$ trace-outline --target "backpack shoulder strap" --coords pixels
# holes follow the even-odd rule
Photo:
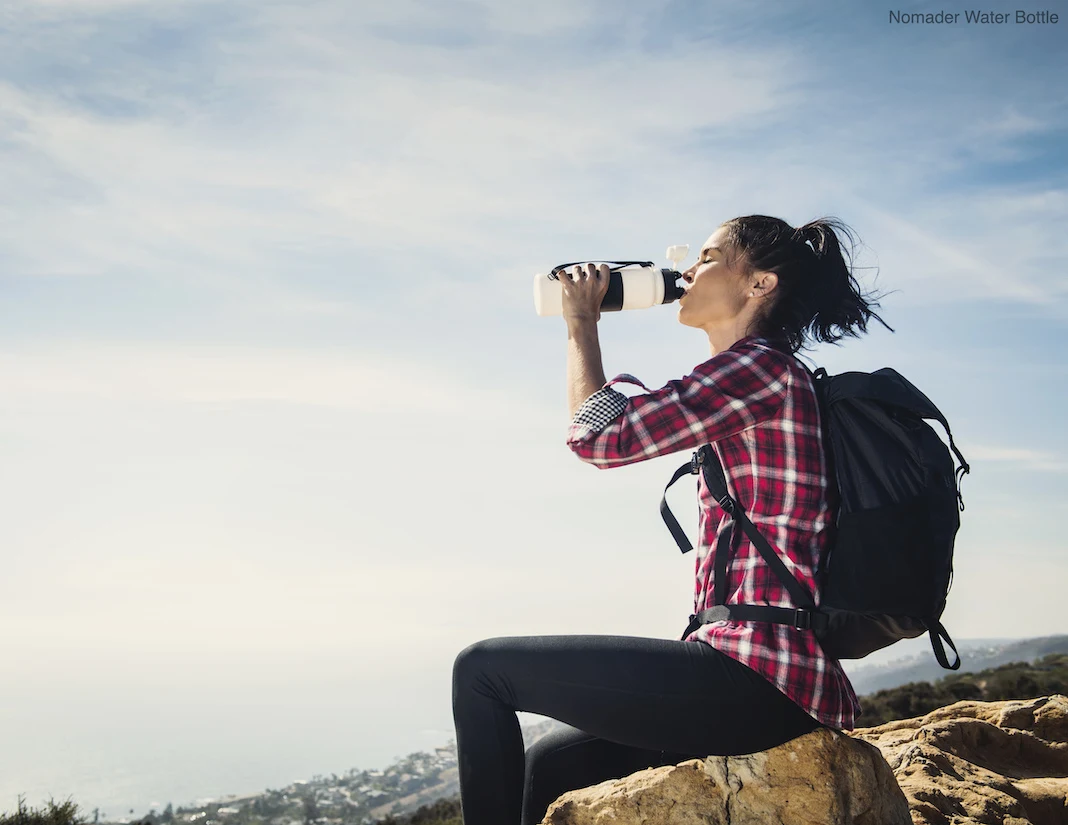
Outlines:
[[[692,545],[679,523],[671,511],[666,498],[667,490],[684,476],[698,473],[695,458],[677,470],[665,488],[660,505],[660,512],[665,523],[679,547],[680,551],[685,554],[693,549]]]
[[[814,608],[815,604],[813,598],[789,571],[778,554],[747,516],[743,507],[729,495],[722,466],[710,445],[704,445],[695,455],[694,462],[701,467],[705,482],[713,496],[724,510],[735,520],[786,589],[795,607],[804,608]],[[726,559],[721,560],[717,558],[717,562],[726,567]],[[717,570],[717,586],[721,578]],[[717,557],[723,555],[717,549]]]

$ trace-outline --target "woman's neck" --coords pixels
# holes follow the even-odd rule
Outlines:
[[[728,328],[704,328],[708,336],[711,354],[713,356],[729,349],[740,340],[757,334],[740,325],[733,325]]]

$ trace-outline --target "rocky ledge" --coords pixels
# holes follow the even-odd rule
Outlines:
[[[712,757],[644,771],[563,795],[549,807],[542,825],[766,825],[1029,825],[1061,825],[1068,822],[1068,697],[1057,695],[1030,700],[994,702],[959,702],[920,717],[842,734],[825,728],[765,752],[735,757]]]
[[[1063,825],[1068,822],[1068,698],[1060,694],[1031,700],[992,702],[963,701],[934,711],[925,716],[855,731],[854,738],[876,745],[889,764],[909,803],[913,825]]]

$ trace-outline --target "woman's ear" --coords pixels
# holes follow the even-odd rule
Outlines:
[[[750,290],[750,297],[766,297],[772,293],[777,286],[778,282],[778,276],[773,272],[756,272],[754,276],[753,284]]]

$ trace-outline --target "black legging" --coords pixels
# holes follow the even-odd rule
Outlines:
[[[757,673],[704,643],[612,636],[500,637],[472,644],[457,656],[453,673],[453,703],[464,825],[537,825],[548,805],[564,792],[652,767],[710,755],[735,755],[763,751],[818,728],[820,724]],[[534,744],[525,759],[523,741],[515,710],[548,716],[574,727]]]

